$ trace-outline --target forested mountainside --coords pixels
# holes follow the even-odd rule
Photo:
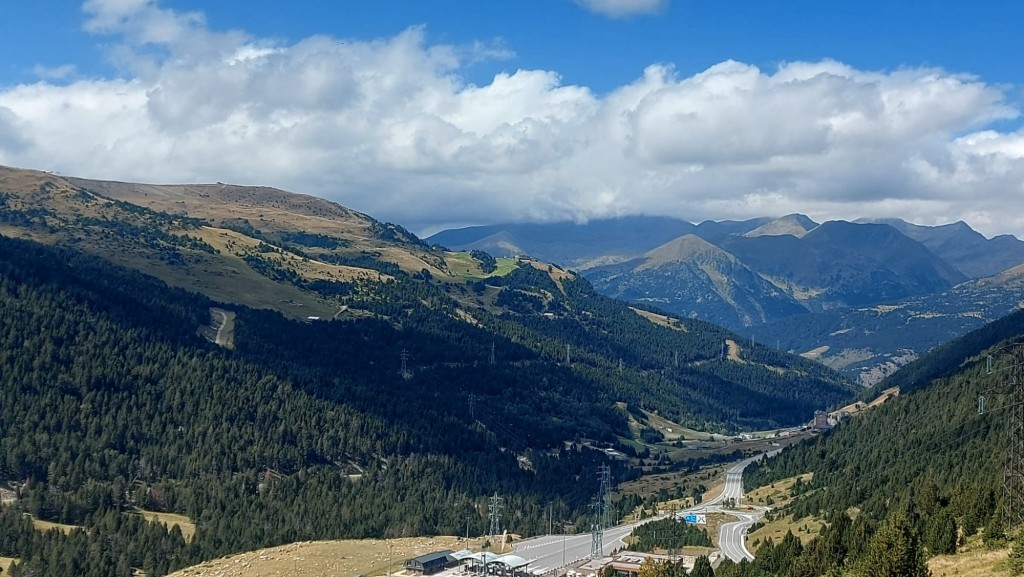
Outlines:
[[[292,318],[374,319],[394,329],[416,328],[434,340],[413,338],[405,346],[411,365],[440,373],[459,363],[487,363],[494,345],[496,359],[514,360],[503,343],[508,341],[579,379],[600,382],[603,401],[628,403],[632,410],[658,411],[686,426],[720,431],[788,425],[806,421],[814,410],[842,400],[854,390],[846,380],[814,363],[748,343],[726,358],[727,342],[739,343],[737,335],[706,323],[641,316],[621,303],[597,295],[583,279],[563,269],[528,259],[496,259],[483,252],[454,253],[431,247],[401,227],[380,221],[321,199],[268,188],[221,185],[161,186],[68,179],[51,174],[0,167],[0,233],[72,247],[156,276],[171,285],[203,293],[217,301],[277,310]],[[305,335],[341,330],[331,325],[289,335],[286,349],[315,347]],[[375,365],[397,367],[400,351],[382,347],[356,360],[383,355]],[[547,372],[547,366],[524,361],[523,371]],[[312,360],[335,357],[333,349]]]
[[[882,549],[896,547],[897,538],[922,549],[906,558],[923,559],[924,554],[951,553],[967,538],[983,530],[987,543],[999,544],[1003,541],[1002,484],[1005,461],[1007,412],[1010,402],[1007,348],[1024,343],[1024,312],[1018,312],[945,345],[887,378],[878,388],[899,386],[903,393],[880,407],[813,439],[783,451],[779,456],[750,467],[744,474],[747,487],[761,486],[803,473],[814,473],[811,481],[798,486],[796,501],[772,515],[827,518],[833,524],[807,547],[774,543],[757,551],[757,561],[735,573],[781,575],[821,574],[823,568],[845,571],[881,562]],[[985,410],[979,413],[979,397],[986,397]],[[853,511],[858,516],[852,524],[845,516]],[[989,371],[989,355],[995,370]],[[805,572],[811,566],[816,573]]]
[[[478,369],[450,367],[449,379],[403,378],[375,352],[381,348],[431,339],[408,327],[400,335],[386,323],[373,320],[331,324],[332,332],[319,334],[341,360],[359,358],[341,370],[320,363],[315,340],[296,361],[260,355],[276,343],[256,344],[267,331],[285,343],[302,326],[269,312],[238,311],[238,351],[223,350],[196,335],[196,327],[209,322],[206,298],[163,286],[160,282],[69,251],[0,238],[0,313],[3,335],[0,408],[0,475],[16,489],[19,501],[3,508],[0,554],[23,558],[22,574],[127,575],[134,566],[152,575],[225,553],[304,539],[461,532],[471,503],[495,490],[505,496],[518,531],[533,532],[542,522],[542,507],[553,500],[557,514],[569,520],[586,510],[600,453],[562,445],[563,427],[598,439],[625,432],[624,421],[588,382],[554,366],[545,371],[546,396],[530,385],[538,374],[513,362],[495,366],[492,379],[469,376]],[[135,508],[184,512],[198,523],[192,542],[158,524],[148,526],[131,513]],[[518,384],[526,395],[500,403],[479,389],[480,403],[471,411],[457,389],[487,382]],[[66,535],[37,533],[23,514],[85,528]],[[508,416],[517,413],[526,418],[545,416],[544,428],[530,429]],[[486,521],[474,512],[469,521],[478,534]],[[277,324],[256,329],[269,319]]]
[[[588,314],[552,316],[476,311],[475,323],[463,321],[449,300],[438,306],[443,289],[405,278],[352,289],[348,306],[371,314],[342,321],[297,322],[270,311],[235,306],[235,349],[220,348],[199,335],[197,329],[210,323],[211,300],[77,251],[0,237],[0,482],[18,497],[0,511],[0,556],[20,557],[19,574],[129,575],[134,567],[155,575],[219,555],[297,540],[444,533],[484,532],[483,499],[497,491],[505,497],[508,523],[519,533],[532,534],[544,526],[548,502],[559,519],[583,521],[597,484],[593,472],[606,456],[588,445],[613,446],[631,435],[621,403],[704,420],[717,409],[724,422],[773,422],[769,409],[795,417],[810,407],[807,395],[848,397],[849,384],[821,379],[822,372],[807,360],[786,370],[766,368],[791,358],[756,347],[744,363],[722,359],[717,343],[699,335],[706,330],[723,339],[727,331],[698,323],[665,328],[595,293],[583,280],[562,278],[563,294],[547,271],[525,266],[485,289],[512,301],[511,309],[585,307]],[[187,541],[179,530],[141,521],[142,509],[186,514],[197,523],[194,537]],[[83,528],[67,533],[33,531],[33,518]],[[613,476],[619,481],[637,473],[616,463]],[[539,286],[562,296],[544,302],[535,294]],[[736,394],[735,402],[717,397],[716,388]],[[680,367],[663,367],[677,353]],[[789,373],[767,383],[764,374]],[[403,350],[407,359],[405,375],[399,370]]]

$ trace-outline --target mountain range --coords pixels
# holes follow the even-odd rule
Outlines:
[[[869,385],[901,364],[921,355],[944,338],[959,335],[1017,309],[1021,301],[1015,274],[1006,272],[1024,263],[1024,243],[1009,234],[988,239],[962,222],[934,227],[915,225],[898,219],[816,222],[803,215],[694,224],[674,219],[638,217],[578,223],[496,225],[439,232],[426,241],[455,248],[491,250],[498,254],[531,254],[576,268],[603,294],[650,306],[681,317],[705,319],[772,344],[819,359]],[[877,314],[854,347],[837,336],[860,330],[861,312],[879,310],[914,310],[914,324],[898,315]],[[898,331],[899,343],[889,336]]]
[[[692,472],[693,498],[699,498],[711,473],[701,467],[767,449],[766,440],[733,438],[709,452],[708,434],[797,427],[816,409],[843,406],[858,391],[854,384],[818,362],[762,344],[714,324],[604,297],[580,274],[534,257],[497,258],[485,252],[448,250],[421,240],[406,229],[313,197],[268,188],[225,185],[152,185],[71,179],[36,171],[0,168],[0,552],[13,575],[154,576],[230,553],[304,540],[487,532],[488,498],[499,493],[518,532],[541,535],[555,518],[582,528],[590,523],[599,466],[609,465],[615,484],[646,475]],[[779,513],[826,518],[830,527],[805,549],[793,536],[758,548],[755,564],[719,565],[718,575],[788,574],[791,567],[842,574],[882,559],[895,543],[899,554],[920,554],[914,531],[926,536],[929,553],[936,553],[998,523],[996,417],[976,414],[974,397],[999,386],[998,377],[986,373],[984,358],[1021,339],[1019,311],[915,360],[878,385],[901,389],[894,401],[751,470],[748,479],[792,484],[793,505]],[[847,252],[826,253],[890,267],[880,291],[949,281],[962,271],[930,259],[920,271],[914,258],[887,260],[848,247],[889,243],[917,252],[886,224],[810,224],[802,217],[775,222],[706,223],[614,265],[646,271],[689,260],[692,276],[711,264],[774,295],[782,308],[787,293],[723,247],[781,235],[819,247],[846,237]],[[908,326],[933,315],[935,293],[904,299],[904,306],[868,305],[815,313],[833,319],[833,331],[857,346],[882,330],[864,325],[867,315],[902,316]],[[961,282],[941,294],[982,295],[1021,282],[1020,266],[991,277]],[[613,503],[614,519],[647,504],[643,496],[629,493]],[[194,528],[187,536],[176,523],[148,521],[171,513]],[[907,530],[908,539],[891,538],[890,523]],[[791,478],[814,471],[802,489]],[[838,276],[856,269],[835,265]]]

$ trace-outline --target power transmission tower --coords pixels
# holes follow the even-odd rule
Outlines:
[[[493,497],[490,498],[489,509],[490,526],[489,533],[492,544],[500,531],[500,523],[502,504],[503,499],[495,493]]]
[[[678,358],[678,351],[674,351],[674,365],[677,369],[679,365]]]
[[[599,491],[596,499],[593,505],[595,512],[595,520],[592,526],[592,543],[591,558],[595,559],[603,556],[603,534],[604,530],[608,525],[608,521],[610,513],[610,468],[606,465],[602,465],[599,469],[598,473],[599,485]]]
[[[991,375],[996,372],[1006,371],[1009,376],[1007,381],[1009,398],[1007,421],[1007,454],[1006,469],[1004,475],[1004,496],[1005,518],[1009,531],[1014,530],[1024,525],[1024,344],[1016,343],[999,349],[992,354],[1005,353],[999,357],[989,356],[987,360],[987,373]],[[985,396],[979,398],[979,413],[985,413]],[[1009,363],[999,362],[1008,357]]]
[[[491,365],[494,365],[496,362],[495,348],[495,344],[492,342],[489,361]]]
[[[607,528],[611,526],[611,517],[612,513],[611,506],[611,484],[610,467],[604,464],[601,471],[601,491],[603,499],[602,515],[602,527]]]
[[[1013,362],[1009,369],[1009,377],[1008,382],[1011,396],[1008,417],[1008,461],[1004,482],[1006,518],[1011,530],[1024,525],[1024,345],[1017,345],[1009,352]]]
[[[570,351],[570,347],[571,347],[568,343],[566,346],[566,364],[567,366],[571,365]]]

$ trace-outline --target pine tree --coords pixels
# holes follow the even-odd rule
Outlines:
[[[715,577],[714,571],[707,556],[701,555],[696,560],[693,568],[690,573],[690,577]]]
[[[902,512],[890,516],[871,539],[861,563],[863,577],[930,577],[931,573],[926,567],[922,548],[913,526]]]
[[[958,538],[957,527],[955,520],[948,508],[944,508],[927,521],[925,532],[925,543],[932,554],[950,554],[955,552]]]
[[[1012,574],[1017,575],[1024,574],[1024,539],[1018,539],[1013,545],[1009,557],[1009,563]]]

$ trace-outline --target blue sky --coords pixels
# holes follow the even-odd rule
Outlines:
[[[456,44],[499,41],[511,52],[511,58],[474,67],[467,75],[472,82],[485,83],[497,71],[524,67],[558,71],[567,84],[585,84],[603,93],[633,79],[648,65],[658,62],[672,63],[682,74],[692,74],[729,58],[768,68],[785,61],[835,59],[860,69],[887,70],[908,66],[935,66],[950,71],[977,75],[988,82],[1022,85],[1024,70],[1015,56],[1024,53],[1024,34],[1019,33],[1024,17],[1024,2],[1013,0],[876,0],[823,2],[819,0],[715,0],[662,2],[654,14],[641,13],[614,18],[583,8],[571,0],[527,0],[478,2],[470,0],[296,0],[285,3],[278,0],[162,1],[161,5],[179,10],[203,12],[210,26],[220,30],[241,29],[253,35],[293,42],[315,34],[364,39],[394,36],[410,26],[424,25],[432,42]],[[5,55],[0,84],[36,81],[35,66],[55,68],[72,63],[85,75],[118,73],[104,57],[104,39],[85,32],[81,4],[72,0],[39,0],[32,2],[6,1],[0,23],[0,47]]]
[[[578,220],[626,214],[665,214],[695,221],[803,212],[817,219],[897,216],[927,225],[963,219],[986,234],[1024,233],[1023,198],[1024,138],[1021,128],[1024,38],[1014,26],[1024,21],[1024,2],[1001,0],[806,1],[802,0],[522,0],[518,1],[414,0],[273,1],[117,0],[0,2],[0,163],[99,178],[159,181],[225,181],[264,184],[316,194],[426,233],[441,227],[510,220]]]

